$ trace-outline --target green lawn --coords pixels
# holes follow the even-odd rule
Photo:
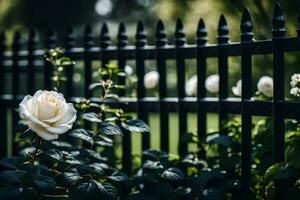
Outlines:
[[[151,144],[151,148],[159,149],[160,147],[160,134],[159,125],[160,127],[159,114],[157,113],[151,113],[149,117],[149,125],[151,130],[150,135]],[[169,122],[170,130],[169,134],[170,142],[170,153],[177,154],[178,138],[178,114],[176,113],[170,113],[169,118]],[[141,135],[137,133],[132,133],[132,153],[135,155],[139,155],[141,152]],[[208,131],[212,130],[216,130],[218,127],[218,115],[216,114],[210,113],[206,116],[208,116],[207,121],[207,129]],[[195,132],[197,129],[197,120],[196,113],[189,113],[188,116],[188,132]],[[190,146],[191,150],[195,148],[195,146]]]

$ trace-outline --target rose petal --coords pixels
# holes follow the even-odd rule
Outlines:
[[[33,131],[39,136],[45,140],[48,141],[54,140],[58,138],[58,135],[53,133],[47,132],[45,128],[42,127],[37,125],[37,124],[30,122],[29,124],[28,122],[28,127]]]

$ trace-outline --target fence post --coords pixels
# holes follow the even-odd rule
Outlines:
[[[207,33],[205,25],[203,19],[200,19],[198,25],[196,34],[197,36],[196,42],[197,44],[197,76],[197,99],[198,103],[197,118],[197,125],[198,135],[202,142],[205,138],[206,134],[206,129],[207,115],[205,107],[205,105],[201,102],[206,96],[205,82],[206,78],[206,58],[203,54],[203,48],[200,48],[206,45],[207,41]],[[201,151],[199,156],[202,158],[205,158],[205,153],[204,149],[200,146],[198,147],[202,150]]]
[[[5,105],[4,104],[2,95],[5,94],[5,75],[6,75],[4,67],[4,53],[6,49],[6,40],[5,33],[3,30],[0,34],[0,101],[2,101],[2,103],[0,105],[0,111],[1,109],[0,116],[0,121],[1,125],[0,132],[0,141],[2,141],[1,145],[0,146],[0,159],[6,156],[8,156],[8,143],[7,120],[7,106]]]
[[[74,70],[74,66],[72,63],[70,66],[66,66],[65,73],[67,79],[66,82],[66,98],[68,99],[74,96],[74,87],[73,80]],[[74,48],[75,44],[75,36],[73,28],[70,26],[66,28],[65,45],[65,55],[71,58],[72,60],[72,49]]]
[[[131,136],[130,132],[122,128],[122,130],[124,134],[122,142],[122,170],[129,175],[131,174],[132,167],[131,158]],[[128,43],[128,38],[126,34],[126,30],[125,26],[123,22],[121,22],[119,26],[118,35],[117,34],[118,41],[117,45],[118,49],[118,61],[119,69],[123,71],[126,64],[126,58],[124,55],[124,50],[125,50]],[[119,83],[117,84],[124,85],[125,85],[125,77],[119,77]],[[123,90],[123,89],[118,92],[121,97],[126,95],[125,90]]]
[[[138,79],[137,87],[138,107],[138,118],[148,123],[148,114],[146,105],[144,101],[145,93],[144,81],[145,67],[145,54],[143,50],[144,49],[147,42],[146,38],[146,34],[144,30],[144,26],[142,22],[143,21],[139,21],[137,25],[136,40],[136,68]],[[150,148],[150,137],[149,133],[144,133],[142,136],[142,150],[145,150]]]
[[[162,151],[169,152],[169,115],[167,107],[167,102],[166,104],[165,99],[167,96],[167,83],[166,78],[167,80],[166,65],[166,59],[163,52],[165,47],[167,44],[167,38],[162,20],[159,20],[157,24],[156,31],[156,59],[157,67],[159,74],[159,89],[160,113],[159,111],[160,119],[160,147]]]
[[[36,87],[35,89],[35,53],[37,42],[38,42],[37,33],[34,29],[30,29],[28,39],[27,45],[28,47],[28,54],[27,58],[28,62],[28,71],[27,69],[28,75],[28,84],[27,88],[28,90],[27,92],[32,95],[35,91]]]
[[[277,3],[275,7],[273,18],[273,27],[272,31],[273,37],[272,41],[273,47],[273,64],[274,62],[273,71],[274,80],[273,93],[273,114],[274,126],[273,130],[274,136],[274,162],[276,163],[285,161],[285,128],[283,111],[284,95],[284,52],[282,48],[286,29],[284,28],[285,20],[283,15],[279,4]],[[287,199],[286,192],[285,182],[277,181],[279,182],[275,182],[275,200],[283,199]]]
[[[250,191],[251,183],[251,153],[252,149],[251,142],[251,138],[252,118],[249,111],[250,111],[249,106],[247,103],[251,98],[252,94],[252,57],[249,51],[249,46],[253,41],[252,23],[250,14],[248,9],[244,9],[240,27],[241,31],[241,41],[242,49],[241,64],[242,96],[242,103],[241,107],[242,113],[242,134],[241,149],[242,153],[241,162],[241,174],[242,193],[243,197],[247,198],[251,195]]]
[[[13,98],[12,117],[12,129],[13,151],[13,155],[16,155],[18,152],[18,147],[16,143],[14,141],[16,135],[18,124],[19,119],[19,115],[17,111],[15,109],[17,106],[17,98],[20,93],[20,74],[19,69],[20,71],[19,60],[19,52],[21,48],[21,35],[20,30],[16,31],[14,35],[12,47],[13,51],[12,59],[13,63],[12,68],[12,94]]]
[[[176,24],[175,37],[176,55],[177,77],[178,98],[179,104],[178,118],[179,124],[179,136],[180,140],[179,145],[179,154],[181,158],[187,154],[187,143],[185,143],[181,142],[181,136],[187,133],[187,113],[185,107],[185,62],[182,51],[184,51],[185,41],[186,43],[185,36],[183,25],[181,19],[178,19]]]

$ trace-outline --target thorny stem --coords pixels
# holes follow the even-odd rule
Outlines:
[[[34,154],[31,162],[33,166],[34,164],[34,163],[36,159],[38,152],[39,149],[42,142],[42,139],[41,138],[37,136],[37,146],[34,153]]]

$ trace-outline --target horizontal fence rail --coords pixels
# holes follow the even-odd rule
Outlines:
[[[97,102],[88,88],[92,81],[92,61],[101,61],[101,67],[113,60],[117,61],[122,70],[130,59],[135,61],[138,80],[137,89],[137,98],[128,98],[124,91],[120,91],[121,102],[106,102],[113,106],[121,106],[125,111],[137,112],[139,118],[147,122],[149,121],[149,112],[159,112],[160,124],[160,145],[162,150],[168,152],[170,147],[169,128],[173,124],[169,124],[169,113],[178,111],[179,119],[177,124],[180,134],[184,134],[187,130],[187,113],[193,112],[197,114],[198,121],[197,123],[198,133],[201,138],[206,138],[206,113],[213,112],[219,114],[219,125],[228,118],[228,114],[242,114],[242,145],[241,176],[243,195],[248,198],[251,181],[251,136],[252,116],[269,116],[274,118],[274,162],[281,162],[285,161],[284,152],[284,119],[289,118],[300,119],[300,102],[294,101],[284,101],[284,52],[300,52],[300,31],[298,27],[296,37],[285,38],[284,17],[278,3],[275,8],[273,19],[273,39],[262,41],[253,41],[252,23],[249,11],[245,9],[241,22],[241,42],[231,43],[229,39],[229,31],[225,16],[221,15],[218,27],[217,44],[207,44],[207,34],[204,21],[200,20],[197,28],[195,44],[186,44],[183,22],[178,19],[175,30],[175,45],[169,45],[162,20],[157,23],[156,34],[156,46],[148,46],[143,23],[139,21],[137,26],[136,43],[132,46],[128,45],[128,40],[124,23],[120,24],[117,37],[118,41],[117,46],[112,46],[108,26],[104,22],[99,38],[101,43],[97,46],[91,25],[86,26],[83,36],[83,42],[82,47],[75,47],[76,38],[72,26],[66,29],[64,48],[66,55],[77,61],[83,61],[84,85],[84,97],[91,98],[91,102]],[[43,60],[44,50],[36,49],[38,41],[37,32],[32,29],[29,33],[27,44],[21,43],[22,32],[17,31],[14,36],[11,51],[7,51],[7,47],[4,31],[0,35],[0,139],[1,143],[0,150],[1,157],[7,156],[9,152],[18,153],[14,145],[9,145],[8,131],[15,132],[18,120],[18,114],[15,109],[25,94],[20,94],[20,84],[26,84],[28,93],[33,94],[36,89],[51,89],[51,78],[52,68]],[[272,100],[266,101],[252,100],[252,56],[265,54],[273,55],[274,96]],[[228,98],[228,57],[239,56],[241,60],[242,98]],[[207,58],[218,58],[218,72],[220,77],[219,98],[206,97],[205,83],[207,62]],[[160,75],[158,97],[146,97],[146,90],[144,86],[145,62],[148,60],[154,60]],[[197,97],[185,97],[185,59],[196,59],[198,81]],[[168,97],[167,82],[167,60],[175,60],[177,75],[177,88],[178,97]],[[131,135],[126,133],[123,138],[122,161],[123,170],[128,174],[132,170],[131,155]],[[74,86],[72,79],[74,68],[69,68],[66,72],[67,80],[65,94],[69,101],[74,102]],[[58,45],[56,32],[53,28],[47,32],[44,44],[45,48],[53,48]],[[142,137],[142,149],[144,150],[150,147],[150,135],[145,133]],[[275,194],[277,199],[284,199],[284,192],[278,188],[285,187],[278,181]],[[188,151],[186,144],[179,144],[179,156],[184,156]],[[37,73],[43,73],[43,86],[36,85]],[[24,83],[20,81],[20,74],[28,74],[28,82]],[[6,93],[4,87],[8,83],[12,88],[12,93]],[[11,116],[12,123],[9,128],[7,116]],[[86,122],[84,126],[88,128],[92,125]],[[7,75],[12,75],[8,82],[6,79]],[[120,84],[125,83],[125,79],[120,79]],[[8,146],[14,146],[13,150],[9,150]]]

